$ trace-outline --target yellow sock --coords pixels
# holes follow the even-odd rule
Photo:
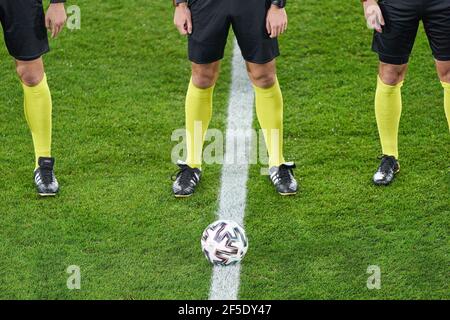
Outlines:
[[[26,120],[31,131],[35,150],[36,168],[38,167],[38,157],[50,157],[51,155],[52,116],[52,103],[50,91],[47,83],[46,74],[43,79],[37,86],[30,87],[22,83],[24,94],[24,111]]]
[[[186,114],[186,130],[187,152],[187,156],[186,163],[193,168],[201,168],[202,160],[203,145],[205,137],[212,115],[212,106],[214,86],[204,89],[197,88],[193,83],[191,78],[187,94],[185,110]]]
[[[442,86],[444,87],[444,101],[445,111],[449,127],[449,131],[450,129],[450,83],[448,83],[442,82]]]
[[[283,98],[278,81],[270,88],[265,89],[254,86],[256,106],[256,111],[259,122],[264,134],[266,144],[269,155],[269,166],[271,167],[280,165],[285,162],[283,155]]]
[[[385,155],[394,156],[398,160],[398,134],[402,108],[401,88],[403,85],[403,81],[400,83],[394,86],[384,84],[380,77],[378,77],[378,83],[375,101],[375,110],[380,139],[384,156]]]

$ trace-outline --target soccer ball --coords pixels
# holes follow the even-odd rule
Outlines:
[[[206,228],[203,234],[201,241],[202,249],[209,262],[215,265],[226,266],[235,264],[241,261],[245,255],[248,249],[248,240],[246,236],[245,231],[239,224],[233,221],[225,220],[220,220],[213,223]]]

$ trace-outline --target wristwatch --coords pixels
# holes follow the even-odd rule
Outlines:
[[[173,0],[173,3],[174,7],[175,7],[182,3],[187,3],[187,0]]]
[[[274,5],[278,6],[280,8],[285,8],[286,4],[286,1],[288,0],[273,0],[270,2]]]

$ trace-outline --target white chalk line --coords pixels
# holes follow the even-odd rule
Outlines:
[[[245,155],[231,155],[232,157],[236,156],[240,159],[250,159],[250,154],[251,140],[244,136],[237,137],[231,133],[232,130],[246,130],[252,128],[253,118],[254,91],[246,71],[245,63],[238,45],[235,39],[233,48],[231,90],[228,108],[226,141],[234,140],[237,145],[241,145],[246,144]],[[247,185],[249,166],[249,161],[242,161],[237,164],[230,164],[224,163],[222,170],[220,197],[218,216],[219,219],[233,220],[243,226],[246,205],[247,191]],[[238,300],[241,267],[239,263],[238,265],[223,267],[214,266],[209,299],[212,300]],[[225,151],[225,160],[230,156],[226,151],[236,152],[237,149],[242,153],[242,148],[229,148],[227,147]]]

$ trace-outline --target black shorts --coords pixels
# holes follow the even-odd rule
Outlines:
[[[413,47],[417,33],[420,21],[423,21],[426,33],[435,59],[441,61],[450,61],[450,0],[380,0],[379,4],[384,16],[386,24],[383,28],[383,33],[380,34],[375,32],[373,43],[373,50],[378,53],[381,61],[386,63],[398,65],[407,63]]]
[[[37,59],[45,53],[49,51],[47,32],[45,25],[45,16],[43,8],[42,0],[0,0],[0,19],[3,29],[5,42],[10,55],[16,59],[26,61]]]
[[[189,38],[189,59],[193,62],[199,64],[211,63],[219,60],[223,58],[225,48],[230,27],[232,27],[245,60],[254,63],[263,64],[271,61],[279,55],[278,40],[270,38],[266,29],[266,20],[267,12],[271,4],[271,0],[190,0],[189,5],[192,15],[193,31]]]

